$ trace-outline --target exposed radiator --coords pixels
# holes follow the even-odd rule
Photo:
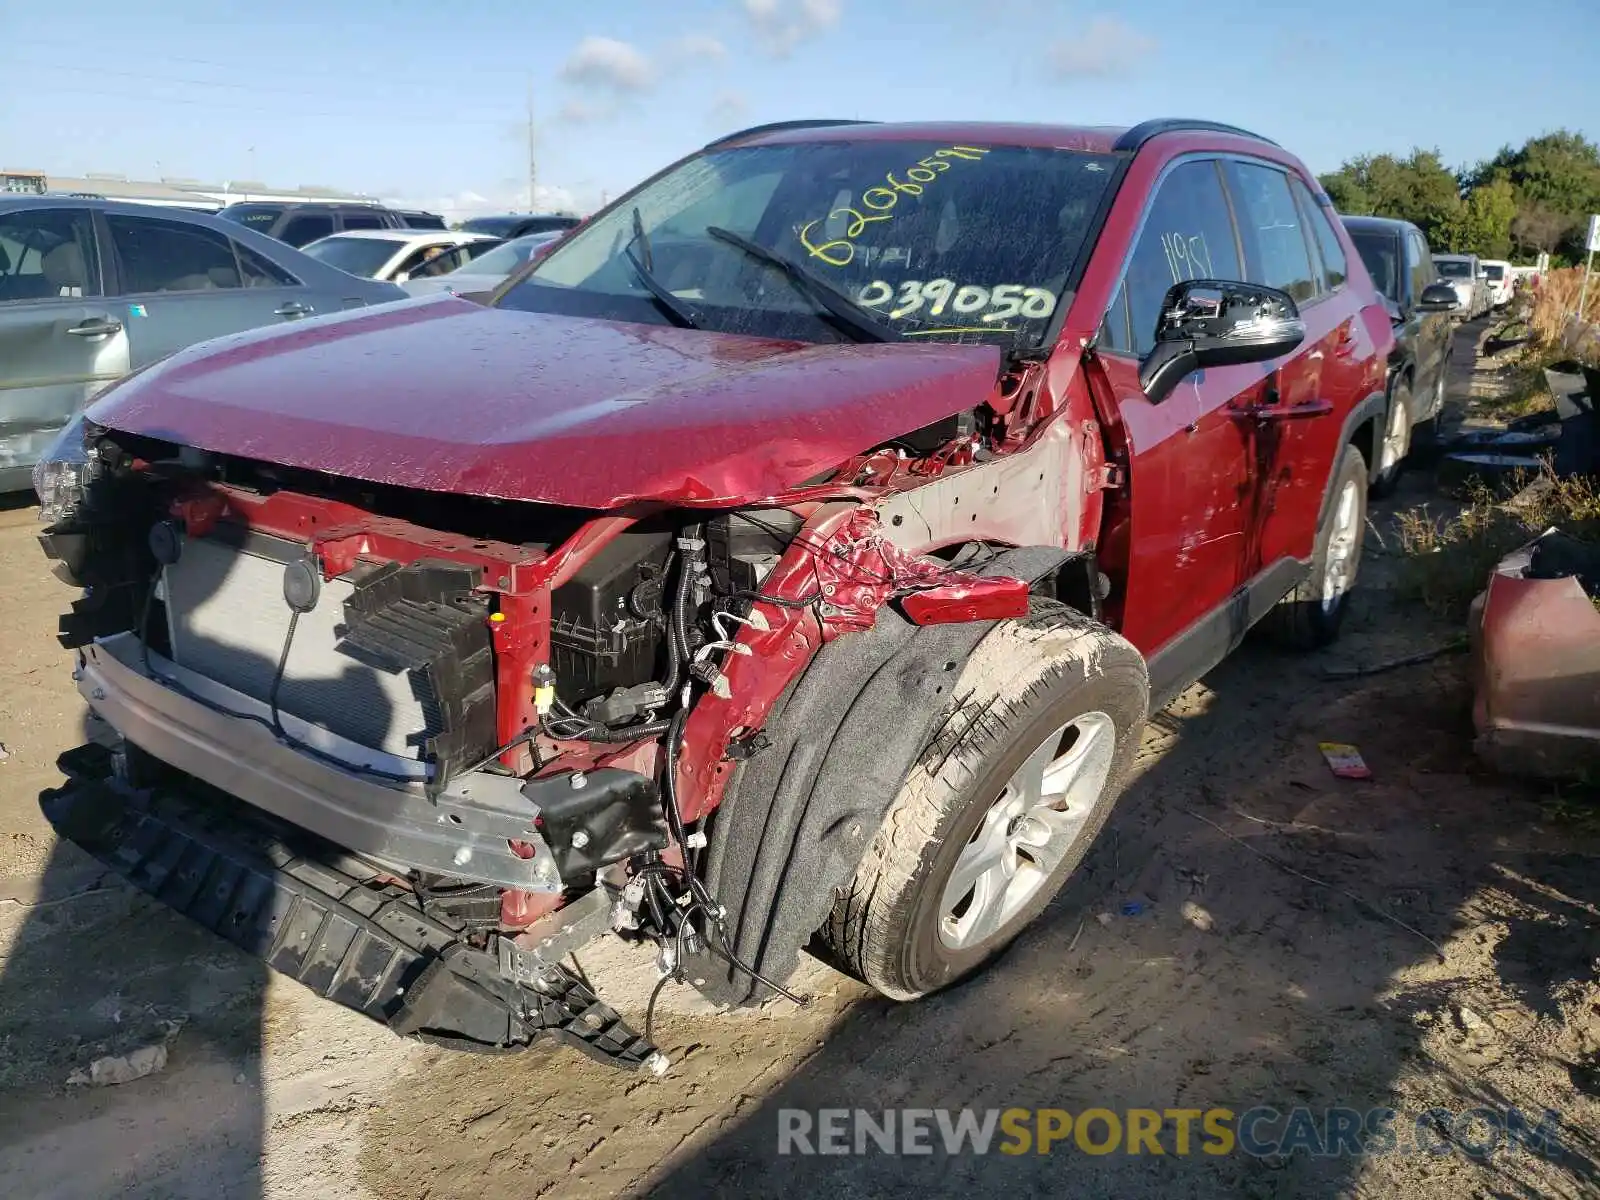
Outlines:
[[[302,545],[253,533],[241,543],[219,536],[186,539],[178,562],[166,568],[163,587],[173,661],[257,699],[267,700],[291,615],[283,596],[284,564],[305,554]],[[347,617],[345,606],[358,581],[346,575],[324,583],[316,608],[300,617],[279,693],[279,708],[360,744],[409,758],[423,759],[426,742],[441,731],[441,712],[423,670],[386,670],[365,655],[359,660],[341,648]]]

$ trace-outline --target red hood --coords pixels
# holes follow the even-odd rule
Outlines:
[[[982,403],[996,383],[1000,357],[993,347],[921,344],[816,345],[679,329],[492,309],[447,296],[221,338],[178,354],[109,390],[88,412],[101,425],[219,452],[385,484],[599,509],[650,499],[750,501],[779,494],[877,443]]]

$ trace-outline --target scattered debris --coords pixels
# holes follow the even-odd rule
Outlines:
[[[0,742],[0,761],[5,761],[10,757],[10,753],[4,744]]]
[[[1470,1033],[1482,1029],[1485,1025],[1484,1019],[1472,1010],[1461,1005],[1456,1012],[1457,1022],[1464,1031]]]
[[[1373,778],[1372,773],[1364,761],[1357,747],[1348,744],[1327,742],[1320,742],[1319,747],[1333,774],[1337,777],[1346,779],[1367,780]]]
[[[1468,639],[1463,636],[1430,650],[1381,661],[1370,665],[1344,668],[1326,666],[1323,670],[1324,679],[1341,680],[1370,676],[1403,667],[1428,662],[1448,654],[1468,649]]]
[[[68,1085],[110,1086],[130,1082],[164,1070],[168,1054],[166,1042],[160,1042],[145,1046],[126,1054],[107,1056],[94,1060],[87,1068],[74,1071],[66,1081]]]
[[[1214,919],[1206,909],[1191,900],[1186,900],[1181,905],[1180,912],[1184,919],[1193,927],[1204,932],[1210,932],[1214,925]]]
[[[1102,911],[1096,915],[1097,921],[1103,926],[1110,926],[1114,921],[1114,916],[1109,912]]]
[[[1140,915],[1144,912],[1146,905],[1141,901],[1134,900],[1125,902],[1121,905],[1120,912],[1125,917],[1135,917]]]

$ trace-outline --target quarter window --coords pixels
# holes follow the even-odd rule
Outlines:
[[[203,227],[158,219],[108,214],[106,218],[120,269],[122,292],[128,294],[224,289],[241,287],[241,279],[230,239]]]
[[[299,286],[300,281],[272,262],[237,242],[232,242],[233,248],[237,256],[244,287],[256,287]]]
[[[1240,262],[1234,225],[1214,160],[1182,162],[1164,177],[1151,203],[1122,284],[1110,306],[1103,332],[1106,348],[1143,356],[1153,348],[1161,306],[1169,290],[1177,283],[1198,279],[1241,280]]]
[[[319,238],[329,235],[333,232],[333,220],[330,214],[303,214],[292,217],[278,236],[292,246],[301,247]]]
[[[1291,194],[1288,177],[1281,170],[1261,164],[1229,160],[1225,167],[1236,204],[1249,281],[1287,292],[1296,303],[1304,303],[1317,295],[1318,288],[1302,221]]]

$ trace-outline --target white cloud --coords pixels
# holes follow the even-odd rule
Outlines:
[[[590,35],[581,41],[561,69],[561,76],[570,83],[622,93],[647,91],[655,81],[655,70],[650,58],[632,44],[610,38]]]
[[[613,101],[594,98],[572,97],[563,102],[556,114],[556,120],[565,124],[587,124],[606,120],[615,115],[617,105]]]
[[[750,108],[750,102],[744,94],[736,91],[724,91],[715,98],[708,112],[708,119],[712,125],[725,129],[733,126],[744,118]]]
[[[1094,17],[1076,36],[1056,41],[1046,54],[1052,73],[1060,79],[1103,78],[1127,73],[1156,48],[1155,40],[1112,16]]]
[[[837,25],[842,14],[842,0],[739,0],[764,47],[776,57],[786,57],[800,43],[823,33]]]
[[[703,34],[690,34],[676,39],[668,45],[667,53],[670,58],[680,62],[699,60],[719,61],[727,57],[727,49],[723,42],[716,38]]]

